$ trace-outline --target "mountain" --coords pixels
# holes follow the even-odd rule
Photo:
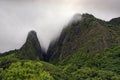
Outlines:
[[[10,64],[14,62],[24,60],[22,61],[27,60],[43,60],[41,48],[39,41],[37,37],[37,35],[35,31],[30,31],[28,34],[26,41],[22,47],[21,48],[17,50],[13,50],[8,52],[6,52],[0,55],[0,66],[3,68],[8,68],[6,67],[10,66]]]
[[[43,52],[44,54],[44,50],[42,50],[40,44],[38,40],[37,35],[35,31],[30,31],[28,34],[26,41],[23,46],[19,49],[18,50],[14,50],[7,52],[4,53],[0,55],[0,80],[15,80],[17,79],[22,80],[26,80],[24,79],[29,80],[60,80],[58,79],[65,80],[63,79],[69,80],[73,80],[73,78],[68,76],[72,76],[72,75],[63,71],[62,70],[62,69],[56,66],[49,63],[43,62],[44,58],[45,58]]]
[[[119,23],[120,19],[118,18],[112,19],[111,21],[107,22],[104,21],[96,18],[93,15],[89,14],[84,14],[80,17],[79,18],[81,19],[73,19],[72,18],[73,22],[70,22],[63,30],[59,38],[54,41],[52,41],[48,49],[48,53],[49,63],[51,63],[62,68],[65,72],[69,73],[73,76],[73,80],[120,80],[120,38],[120,27]]]
[[[28,34],[26,41],[22,47],[20,49],[7,52],[0,55],[0,56],[13,55],[14,54],[18,59],[23,60],[28,60],[26,59],[31,60],[42,60],[43,59],[42,54],[41,47],[39,41],[37,37],[37,35],[35,31],[30,31]]]
[[[77,15],[74,15],[79,17],[77,19],[79,21],[74,21],[76,17],[72,17],[74,18],[72,22],[65,27],[62,32],[60,36],[56,41],[51,43],[49,48],[48,51],[48,55],[50,58],[50,62],[54,63],[58,63],[60,61],[64,60],[64,59],[73,55],[73,53],[78,52],[76,51],[81,51],[81,53],[86,54],[89,56],[91,56],[97,53],[103,54],[105,49],[108,48],[112,47],[114,45],[118,45],[120,40],[117,36],[118,36],[117,32],[111,28],[113,26],[115,27],[115,25],[113,25],[109,28],[110,24],[106,22],[96,18],[93,15],[89,14],[84,14],[80,17]],[[113,19],[112,21],[109,22],[113,22]]]
[[[23,58],[24,59],[36,60],[39,59],[37,60],[42,60],[43,59],[42,54],[41,47],[39,41],[37,37],[37,35],[35,31],[30,31],[28,34],[25,44],[21,47],[20,51],[20,55],[24,55]]]
[[[120,80],[120,22],[120,18],[115,18],[107,22],[99,19],[90,14],[86,14],[80,15],[82,14],[75,14],[68,24],[63,30],[60,36],[55,40],[51,42],[47,52],[47,54],[41,47],[35,31],[30,31],[28,34],[26,41],[22,47],[20,49],[11,51],[5,53],[0,55],[0,80],[30,80]]]

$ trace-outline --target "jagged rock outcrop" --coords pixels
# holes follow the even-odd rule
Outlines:
[[[41,47],[39,41],[37,37],[37,35],[35,31],[30,31],[28,34],[26,41],[23,46],[19,49],[18,50],[14,50],[7,52],[4,53],[0,55],[0,59],[1,57],[0,62],[0,66],[5,69],[6,68],[8,68],[11,64],[12,63],[19,61],[33,60],[37,61],[35,60],[43,60],[42,52]]]
[[[16,58],[20,60],[43,60],[42,52],[41,47],[39,41],[37,37],[37,35],[35,31],[30,31],[28,34],[26,41],[23,46],[19,49],[18,50],[14,50],[1,54],[0,56],[8,56],[13,54],[14,56],[14,58]]]
[[[81,53],[90,55],[94,55],[96,53],[104,53],[104,51],[105,49],[110,47],[118,42],[119,42],[119,40],[115,40],[116,34],[114,34],[114,30],[113,30],[108,26],[109,24],[107,22],[100,20],[96,18],[92,15],[88,14],[83,14],[81,19],[77,19],[80,21],[76,21],[70,24],[64,29],[63,30],[58,40],[55,41],[57,42],[52,42],[48,50],[48,55],[50,59],[50,62],[57,63],[58,61],[62,61],[63,60],[67,57],[72,55],[73,54],[77,51],[81,51]]]
[[[25,44],[21,47],[20,51],[20,55],[23,55],[23,60],[25,58],[26,59],[30,59],[35,60],[33,59],[38,60],[42,60],[43,59],[42,54],[41,47],[39,41],[37,37],[37,35],[35,31],[30,31],[28,34]]]

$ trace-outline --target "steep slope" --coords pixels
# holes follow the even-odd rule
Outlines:
[[[17,61],[24,60],[43,60],[41,48],[40,44],[38,40],[37,35],[35,31],[30,31],[28,34],[27,38],[25,43],[20,49],[7,52],[4,53],[0,55],[0,67],[5,68],[9,67],[10,64]]]
[[[24,55],[23,56],[22,58],[25,59],[38,60],[42,60],[42,54],[41,47],[39,41],[37,37],[37,35],[35,31],[30,31],[28,34],[28,36],[25,43],[20,50],[20,55]]]
[[[120,19],[116,18],[111,20],[113,21],[111,22],[112,21],[107,22],[100,20],[91,15],[87,14],[83,14],[82,17],[82,19],[69,24],[68,25],[62,32],[62,33],[58,39],[55,42],[53,41],[50,46],[48,50],[48,57],[50,57],[50,62],[61,67],[63,70],[64,71],[68,73],[71,73],[72,76],[74,76],[73,80],[120,80],[120,38],[120,26],[118,21],[120,20]],[[117,19],[117,23],[116,20],[116,19]]]
[[[120,23],[119,25],[120,18],[115,18],[108,22],[103,21],[96,18],[92,15],[88,14],[79,15],[81,14],[76,14],[70,22],[62,32],[60,36],[57,40],[52,42],[48,50],[47,54],[45,54],[44,50],[42,50],[35,31],[30,31],[27,38],[25,43],[20,49],[11,51],[5,53],[0,55],[0,80],[14,80],[18,79],[22,80],[26,79],[27,80],[120,80]],[[49,63],[41,61],[40,60],[48,61],[48,59],[50,63]],[[51,63],[53,63],[56,65],[50,64]]]
[[[72,54],[78,51],[81,51],[81,53],[88,54],[88,56],[91,56],[95,54],[101,52],[99,53],[103,54],[105,49],[111,47],[113,45],[117,45],[120,40],[120,39],[116,40],[115,41],[116,37],[117,34],[113,34],[116,33],[115,31],[110,28],[109,27],[107,22],[100,20],[96,18],[92,15],[88,14],[83,14],[81,19],[72,23],[68,24],[68,25],[62,32],[59,38],[59,39],[56,40],[56,42],[52,42],[48,50],[48,55],[50,58],[50,62],[55,63],[59,62],[57,61],[61,61],[63,60],[67,57],[74,55]]]
[[[35,31],[30,31],[28,34],[27,38],[25,43],[20,49],[7,52],[0,55],[0,80],[14,80],[18,79],[22,80],[26,79],[27,80],[73,80],[72,75],[63,71],[58,67],[48,63],[40,61],[41,60],[43,60],[43,54],[42,56],[43,51],[41,51],[41,47],[37,37],[37,35]]]

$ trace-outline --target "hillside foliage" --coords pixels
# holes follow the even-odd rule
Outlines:
[[[68,26],[64,29],[63,30],[60,36],[57,40],[52,42],[49,47],[47,53],[43,52],[41,48],[36,32],[34,31],[29,32],[27,39],[25,43],[20,49],[7,52],[3,54],[0,54],[0,80],[120,80],[120,22],[120,18],[116,18],[111,20],[112,21],[107,22],[100,20],[89,14],[82,14],[82,19],[78,19],[80,20],[73,23],[68,24]],[[44,62],[47,61],[49,62]]]

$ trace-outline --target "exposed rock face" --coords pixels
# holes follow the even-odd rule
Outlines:
[[[56,42],[51,43],[51,44],[48,50],[48,55],[50,59],[50,62],[57,63],[59,61],[63,60],[67,57],[72,55],[75,52],[79,50],[80,50],[82,54],[83,53],[90,55],[94,55],[96,53],[104,53],[104,49],[108,48],[115,44],[116,42],[114,41],[115,37],[115,35],[113,35],[113,30],[110,30],[112,29],[108,27],[108,23],[104,21],[100,20],[96,18],[92,15],[88,14],[84,14],[83,13],[81,21],[79,18],[78,20],[80,21],[76,22],[76,21],[72,23],[69,25],[64,29],[63,30],[59,38]]]
[[[20,50],[20,54],[24,56],[21,58],[25,59],[23,58],[30,59],[34,59],[32,60],[36,59],[40,60],[38,59],[42,60],[42,56],[41,47],[39,41],[37,37],[37,35],[35,31],[30,31],[28,34],[28,36],[25,43],[21,48]]]

